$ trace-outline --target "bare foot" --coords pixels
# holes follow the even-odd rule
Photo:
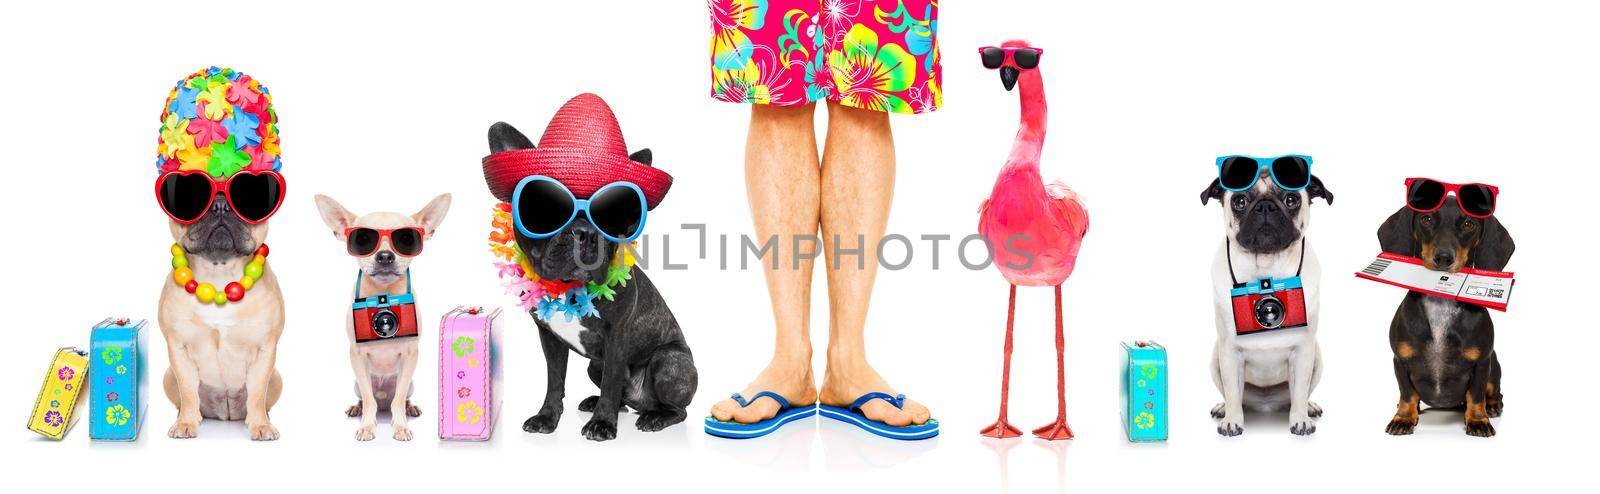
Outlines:
[[[819,400],[829,406],[846,407],[862,395],[875,391],[894,395],[898,394],[868,363],[854,359],[838,359],[830,358]],[[860,407],[867,418],[891,426],[900,427],[925,424],[932,414],[926,407],[912,400],[906,400],[902,410],[883,400],[872,400]]]
[[[790,402],[790,406],[808,406],[817,402],[817,394],[809,358],[799,359],[781,359],[775,358],[740,395],[748,399],[763,391],[770,391],[778,394]],[[732,398],[722,400],[712,406],[711,415],[718,420],[742,423],[754,423],[776,416],[780,409],[779,404],[774,400],[764,397],[749,403],[749,407],[742,407]]]

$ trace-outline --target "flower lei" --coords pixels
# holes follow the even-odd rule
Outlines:
[[[566,321],[587,317],[600,317],[594,305],[595,299],[614,300],[616,286],[625,287],[637,262],[630,247],[619,245],[602,283],[563,282],[540,279],[516,243],[510,203],[501,202],[494,209],[489,244],[491,252],[499,259],[495,263],[499,278],[504,280],[507,293],[518,296],[520,308],[535,314],[541,320],[549,321],[559,314],[565,315]]]

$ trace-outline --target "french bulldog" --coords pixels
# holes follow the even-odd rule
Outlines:
[[[284,328],[284,304],[278,283],[270,264],[264,264],[262,273],[242,300],[221,305],[197,302],[196,297],[169,279],[164,279],[157,317],[169,351],[170,365],[162,380],[165,393],[178,410],[177,421],[168,429],[169,438],[196,438],[202,418],[221,420],[244,420],[252,440],[278,440],[279,432],[270,422],[268,413],[279,397],[284,384],[275,368],[278,342]],[[188,226],[169,220],[169,228],[174,239],[184,250],[195,279],[214,283],[238,279],[267,237],[269,220],[251,225],[234,213],[225,196],[215,195],[203,217]]]
[[[447,213],[451,202],[451,194],[443,194],[434,198],[418,212],[410,215],[391,212],[378,212],[357,216],[329,196],[315,195],[315,202],[323,220],[350,255],[355,256],[360,267],[360,274],[354,298],[361,299],[386,294],[395,295],[410,292],[409,266],[421,249],[422,241],[432,237]],[[349,311],[346,318],[345,332],[350,342],[349,358],[355,377],[355,388],[358,402],[346,410],[346,416],[362,418],[355,437],[359,442],[373,440],[378,410],[389,409],[393,440],[410,441],[414,435],[407,423],[407,418],[420,416],[422,410],[411,403],[413,373],[417,364],[419,346],[418,337],[400,337],[362,342],[357,342],[355,312]],[[422,233],[419,239],[404,239],[414,245],[397,246],[394,229],[418,228]],[[357,250],[350,238],[352,234],[373,236],[366,240],[371,249]]]
[[[624,405],[640,414],[635,427],[646,432],[658,431],[683,421],[698,384],[698,374],[686,339],[670,309],[642,268],[635,266],[626,285],[616,287],[613,300],[597,299],[593,302],[600,317],[584,317],[570,321],[560,315],[544,321],[531,311],[538,327],[541,345],[547,365],[547,393],[540,411],[525,421],[522,428],[529,433],[551,433],[556,429],[562,413],[569,351],[591,360],[586,371],[600,392],[579,402],[578,410],[593,413],[581,434],[590,440],[604,441],[616,438],[618,413]],[[548,239],[533,239],[517,233],[516,244],[541,279],[565,282],[601,282],[619,246],[603,237],[585,215],[579,215],[566,228]],[[487,134],[491,153],[535,148],[534,143],[512,126],[503,122],[493,125]],[[647,149],[632,154],[628,158],[643,165],[651,165],[651,153]]]
[[[1308,244],[1304,234],[1310,226],[1310,200],[1320,198],[1331,204],[1334,195],[1313,175],[1305,188],[1291,191],[1280,188],[1264,167],[1252,188],[1237,192],[1225,190],[1219,180],[1213,180],[1200,196],[1203,205],[1216,198],[1223,209],[1225,242],[1217,248],[1211,268],[1217,338],[1211,363],[1213,379],[1224,399],[1210,411],[1219,420],[1218,433],[1226,437],[1242,434],[1245,407],[1264,412],[1288,410],[1291,433],[1306,436],[1316,432],[1313,418],[1321,416],[1323,410],[1309,398],[1320,378],[1322,363],[1316,336],[1318,330],[1320,266],[1315,251]],[[1302,279],[1306,327],[1239,336],[1236,332],[1231,291],[1237,281],[1253,281],[1265,278],[1282,279],[1298,275]]]

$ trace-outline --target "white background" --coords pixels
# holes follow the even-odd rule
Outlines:
[[[1596,11],[1584,2],[1171,2],[946,1],[940,14],[946,107],[933,115],[894,118],[899,167],[891,232],[968,235],[1015,132],[1016,98],[977,62],[974,47],[1023,36],[1049,51],[1042,64],[1053,111],[1044,168],[1086,196],[1094,223],[1066,293],[1070,421],[1079,437],[1070,442],[982,441],[975,432],[995,417],[1006,286],[996,272],[961,270],[948,244],[935,272],[923,247],[910,270],[881,273],[869,322],[870,357],[900,390],[930,405],[945,427],[941,438],[919,443],[891,443],[835,423],[789,428],[769,438],[738,443],[705,437],[698,422],[711,403],[742,387],[768,359],[772,322],[760,274],[689,259],[698,248],[680,223],[706,223],[713,235],[751,232],[741,176],[747,109],[707,98],[707,18],[700,1],[546,1],[417,8],[387,3],[115,3],[93,6],[12,2],[0,12],[0,154],[3,158],[5,344],[0,344],[0,406],[14,422],[0,434],[0,456],[27,491],[67,481],[71,492],[114,488],[272,491],[289,485],[562,492],[646,487],[676,491],[1112,491],[1418,489],[1576,484],[1593,432],[1591,285],[1597,122]],[[648,226],[653,235],[672,233],[673,262],[692,261],[689,271],[650,270],[686,331],[702,375],[688,423],[654,434],[639,433],[626,417],[616,442],[584,441],[576,402],[593,391],[574,358],[565,419],[553,435],[528,435],[519,428],[544,395],[544,369],[531,319],[509,318],[506,415],[488,444],[440,444],[436,438],[434,329],[428,328],[416,377],[424,411],[411,444],[392,441],[384,422],[372,443],[356,443],[342,310],[355,266],[316,216],[311,194],[329,193],[352,209],[414,211],[441,191],[455,193],[454,209],[414,270],[426,322],[457,303],[508,305],[483,246],[492,205],[478,169],[488,124],[505,119],[535,137],[560,103],[584,90],[599,93],[615,106],[631,148],[648,147],[677,183]],[[253,444],[239,423],[205,422],[199,439],[178,442],[163,435],[176,413],[155,386],[143,438],[135,444],[91,444],[82,421],[63,442],[43,441],[22,427],[47,358],[58,345],[86,345],[89,326],[107,315],[151,318],[167,269],[167,223],[150,194],[161,101],[178,78],[212,63],[242,69],[271,87],[279,111],[289,196],[268,237],[289,310],[278,363],[287,388],[271,416],[283,439]],[[1291,436],[1284,417],[1250,417],[1243,437],[1220,438],[1207,412],[1219,399],[1206,367],[1214,338],[1207,272],[1222,227],[1218,206],[1197,203],[1219,153],[1307,153],[1337,201],[1314,204],[1311,237],[1324,265],[1322,329],[1327,374],[1313,396],[1327,411],[1314,437]],[[1402,291],[1349,276],[1379,250],[1373,232],[1401,203],[1401,179],[1410,175],[1495,183],[1503,188],[1499,215],[1520,247],[1509,266],[1521,279],[1509,313],[1494,314],[1508,406],[1492,440],[1465,436],[1457,413],[1426,414],[1414,437],[1383,434],[1397,397],[1385,333]],[[1153,337],[1172,349],[1172,440],[1136,447],[1124,441],[1117,414],[1117,341]],[[1052,418],[1054,380],[1049,289],[1024,289],[1020,301],[1011,417],[1023,427]],[[813,317],[820,375],[827,317],[820,271]],[[153,378],[166,368],[165,347],[152,348]]]

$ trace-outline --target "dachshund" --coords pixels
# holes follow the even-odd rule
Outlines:
[[[1397,411],[1385,430],[1389,435],[1412,435],[1418,422],[1421,403],[1439,409],[1463,409],[1467,435],[1490,438],[1496,433],[1489,419],[1500,416],[1504,408],[1500,365],[1494,345],[1493,323],[1485,307],[1410,290],[1399,306],[1391,323],[1389,341],[1394,356],[1393,365],[1400,394]],[[1376,232],[1381,246],[1387,252],[1419,258],[1427,269],[1455,273],[1466,267],[1499,271],[1505,267],[1514,250],[1514,241],[1496,217],[1477,218],[1464,214],[1453,195],[1436,211],[1421,213],[1404,206],[1388,218]]]

